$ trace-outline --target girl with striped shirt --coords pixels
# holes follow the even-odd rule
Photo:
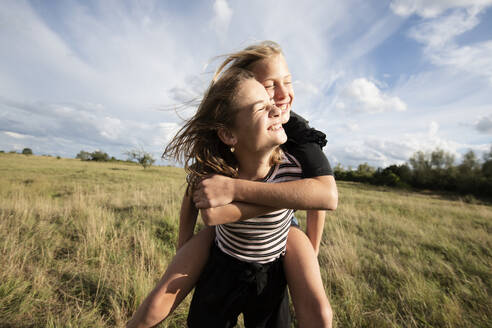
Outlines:
[[[179,250],[160,282],[140,307],[128,327],[149,327],[155,325],[169,315],[194,286],[209,257],[209,246],[215,237],[215,229],[208,228],[193,236],[193,230],[196,220],[197,210],[195,206],[199,207],[203,219],[210,225],[223,224],[259,216],[268,212],[278,210],[270,206],[253,204],[273,204],[272,199],[284,199],[288,197],[293,208],[328,209],[336,209],[336,188],[329,165],[321,150],[322,144],[312,139],[319,136],[314,129],[310,129],[303,119],[293,113],[289,122],[290,107],[293,97],[290,74],[279,46],[271,41],[252,46],[229,56],[217,72],[223,71],[226,64],[232,65],[224,71],[229,71],[238,67],[251,70],[281,110],[282,123],[290,122],[286,125],[298,135],[287,149],[299,155],[302,167],[308,167],[308,174],[303,174],[303,178],[319,179],[321,183],[303,182],[290,189],[293,197],[277,195],[272,197],[262,192],[264,200],[243,200],[249,203],[234,202],[228,205],[208,208],[194,195],[204,190],[198,179],[193,179],[191,174],[189,181],[194,187],[184,197],[180,221]],[[331,310],[322,283],[316,257],[322,230],[322,224],[310,229],[308,214],[308,239],[299,229],[290,229],[287,256],[289,264],[284,264],[295,309],[299,327],[331,327]],[[228,237],[230,253],[241,256],[239,250],[248,255],[253,254],[251,247],[262,247],[260,239],[248,245],[240,244],[248,235],[240,233],[235,236],[223,234],[222,240]],[[232,181],[242,182],[252,181],[251,177],[238,175],[236,171],[227,169],[226,171],[215,170],[217,177],[236,177]],[[278,247],[267,253],[283,254],[285,247],[283,238],[279,238],[277,243],[264,244],[266,249],[274,245]],[[218,249],[223,253],[226,248],[224,242],[219,249],[221,234],[211,250],[212,258]],[[230,160],[231,151],[220,151],[226,161]],[[222,161],[214,161],[211,167],[216,168],[221,166]],[[289,305],[282,300],[283,307],[278,308],[280,314]],[[247,165],[248,157],[241,162]],[[297,181],[293,181],[282,185],[286,186]],[[233,162],[239,153],[234,153]],[[209,265],[203,274],[209,272]],[[251,131],[251,135],[256,135],[256,131]],[[264,235],[253,238],[266,238]],[[165,153],[169,155],[169,146]],[[202,177],[210,177],[208,173]],[[260,262],[247,262],[255,264]]]
[[[286,209],[275,211],[258,217],[235,220],[231,207],[218,207],[206,214],[202,213],[202,218],[206,224],[216,226],[216,241],[212,247],[211,255],[197,284],[188,315],[188,327],[235,327],[239,313],[243,313],[245,324],[249,327],[286,327],[290,325],[289,314],[285,306],[288,302],[282,260],[292,216],[292,210]],[[209,87],[195,115],[188,121],[171,142],[167,149],[178,158],[184,156],[185,168],[188,172],[189,192],[193,191],[198,181],[213,172],[250,180],[277,181],[302,177],[300,166],[292,157],[280,150],[280,145],[288,140],[282,126],[282,110],[274,105],[265,89],[248,70],[237,69],[228,71]]]
[[[216,241],[218,246],[223,252],[240,260],[248,262],[256,262],[262,264],[273,261],[283,255],[290,226],[294,211],[291,209],[282,209],[274,212],[258,216],[258,217],[216,226]],[[268,174],[261,181],[269,183],[276,183],[296,180],[302,178],[302,172],[300,164],[295,158],[285,152],[279,164],[272,166]]]

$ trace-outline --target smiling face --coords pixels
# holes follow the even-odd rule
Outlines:
[[[235,142],[234,146],[238,152],[250,152],[254,153],[261,152],[269,152],[287,141],[287,137],[282,126],[283,120],[282,111],[270,101],[270,97],[263,85],[254,79],[248,79],[241,83],[235,96],[234,104],[238,110],[234,126],[231,130]]]
[[[282,54],[278,54],[261,60],[252,65],[251,70],[256,78],[264,87],[269,95],[274,101],[276,106],[280,108],[282,112],[282,123],[286,123],[289,119],[290,115],[291,105],[294,98],[294,92],[292,86],[292,78],[285,59]]]

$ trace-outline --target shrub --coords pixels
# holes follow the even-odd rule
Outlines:
[[[125,153],[130,161],[135,161],[144,167],[145,170],[148,167],[152,166],[155,161],[151,154],[147,152],[142,149],[135,149],[137,150],[132,150],[128,151]]]
[[[22,151],[22,154],[27,155],[31,155],[33,154],[32,149],[28,148],[24,148]]]
[[[91,160],[96,161],[100,161],[105,162],[109,161],[109,155],[106,153],[98,150],[98,151],[93,152],[90,154],[91,158]]]
[[[82,150],[74,157],[83,161],[87,161],[91,160],[91,154],[89,152]]]

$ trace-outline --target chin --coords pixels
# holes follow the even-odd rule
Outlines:
[[[282,113],[282,124],[286,124],[289,121],[290,117],[290,109],[289,109],[284,113]]]
[[[283,136],[282,135],[279,139],[279,145],[283,144],[288,141],[286,140],[288,139],[286,134],[284,131]]]

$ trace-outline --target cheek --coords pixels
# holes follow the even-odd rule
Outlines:
[[[282,114],[282,124],[286,124],[289,121],[290,117],[290,109],[286,111]]]
[[[289,92],[288,90],[291,100],[291,104],[294,98],[294,92],[292,86],[292,85],[288,88]]]

